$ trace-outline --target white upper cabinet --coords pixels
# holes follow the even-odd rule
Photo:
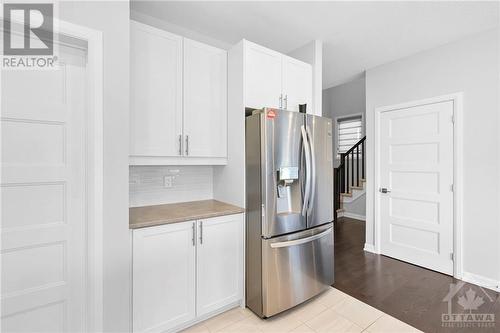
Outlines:
[[[299,104],[307,104],[307,109],[311,111],[312,105],[312,66],[308,64],[288,56],[283,56],[282,61],[282,74],[283,104],[283,108],[292,111],[299,111]]]
[[[184,136],[185,144],[184,155],[192,157],[226,157],[227,153],[227,51],[184,38]]]
[[[131,91],[130,99],[131,103],[130,118],[130,155],[153,156],[179,156],[180,150],[179,139],[182,134],[182,37],[132,21],[131,26]]]
[[[269,49],[248,41],[244,41],[244,99],[245,107],[254,108],[272,107],[296,111],[300,110],[298,104],[306,104],[309,111],[312,106],[312,66],[309,64]]]
[[[130,165],[214,165],[227,163],[227,52],[223,50],[136,22],[131,21],[131,86],[130,135]]]
[[[282,54],[250,42],[246,42],[245,45],[245,98],[245,106],[258,109],[265,107],[270,107],[279,108],[281,105],[281,82],[282,78],[281,71],[281,60]]]

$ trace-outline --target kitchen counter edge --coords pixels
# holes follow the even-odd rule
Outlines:
[[[202,200],[200,201],[181,202],[179,203],[158,205],[134,207],[129,207],[129,229],[133,230],[143,228],[183,222],[210,218],[244,213],[246,209],[217,200]],[[179,214],[178,210],[184,210],[195,211],[191,214]],[[140,219],[142,214],[148,217]]]

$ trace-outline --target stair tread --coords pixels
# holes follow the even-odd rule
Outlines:
[[[353,186],[350,188],[358,190],[362,190],[365,188],[362,186]]]
[[[339,195],[343,196],[352,197],[352,193],[348,192],[350,193],[342,193]]]

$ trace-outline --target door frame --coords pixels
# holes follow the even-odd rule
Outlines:
[[[461,279],[463,274],[463,204],[463,141],[462,137],[463,131],[463,92],[451,93],[453,94],[442,95],[430,98],[412,101],[399,104],[379,107],[375,108],[374,149],[374,185],[373,189],[374,197],[374,238],[375,252],[381,254],[381,248],[380,243],[381,239],[380,194],[378,190],[380,186],[380,119],[383,112],[394,111],[407,108],[449,101],[453,102],[453,188],[453,275],[456,278]]]
[[[85,331],[101,332],[103,328],[103,165],[103,57],[103,39],[101,31],[78,25],[54,18],[54,26],[58,28],[55,33],[76,39],[87,43],[87,51],[86,86],[88,94],[86,98],[88,102],[85,131],[86,159],[86,214],[87,218],[86,239],[86,254],[85,269],[87,289],[85,293]]]

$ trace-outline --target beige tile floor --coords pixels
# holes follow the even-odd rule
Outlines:
[[[274,333],[288,332],[301,333],[324,333],[348,332],[353,333],[359,332],[378,333],[400,333],[421,332],[416,329],[336,289],[332,288],[316,298],[286,312],[265,320],[258,318],[250,310],[239,308],[233,309],[187,329],[183,333],[210,333],[214,332],[229,333],[251,332]]]

